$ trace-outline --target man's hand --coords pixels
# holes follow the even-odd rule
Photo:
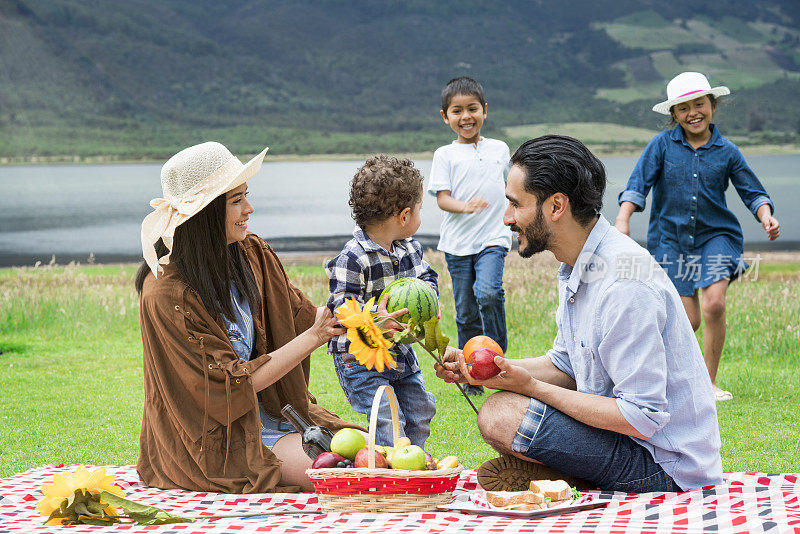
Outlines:
[[[453,347],[447,347],[444,355],[441,359],[444,364],[444,367],[438,363],[434,364],[434,369],[436,373],[437,377],[449,383],[458,382],[464,383],[468,380],[461,374],[458,359],[460,356],[463,361],[462,351]]]
[[[500,368],[501,372],[496,376],[486,380],[476,380],[469,374],[467,366],[462,356],[459,362],[461,366],[461,371],[466,374],[468,380],[471,384],[480,385],[492,389],[509,391],[529,396],[533,396],[533,390],[537,382],[526,369],[520,366],[511,364],[511,361],[501,356],[495,356],[495,364]]]

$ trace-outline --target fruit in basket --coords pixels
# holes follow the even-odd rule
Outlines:
[[[391,467],[395,469],[414,470],[425,470],[427,462],[425,452],[421,447],[414,445],[410,445],[396,449],[392,457],[392,462]]]
[[[365,446],[356,454],[354,462],[354,467],[359,468],[369,468],[369,449]],[[384,456],[379,451],[375,450],[373,452],[375,460],[375,468],[388,468],[389,466]]]
[[[483,380],[494,377],[501,372],[500,368],[495,364],[495,357],[502,355],[495,351],[487,348],[479,349],[472,353],[472,363],[468,367],[470,375],[474,378],[479,380]]]
[[[418,278],[412,277],[402,277],[391,282],[382,292],[378,300],[379,303],[387,293],[389,297],[386,306],[389,313],[405,308],[409,309],[408,313],[399,318],[399,322],[406,323],[409,319],[413,319],[416,325],[421,325],[430,319],[438,316],[439,308],[437,294],[430,284]]]
[[[334,435],[331,441],[331,451],[353,461],[358,451],[366,446],[366,440],[363,434],[352,428],[343,428]]]
[[[389,466],[391,466],[391,463],[392,457],[394,453],[394,447],[388,446],[384,446],[383,448],[385,452],[384,451],[384,455],[386,459]]]
[[[437,467],[437,461],[426,451],[425,450],[426,464],[426,469],[431,470],[435,470]]]
[[[437,465],[437,469],[447,469],[454,468],[458,467],[459,463],[458,457],[450,455],[444,458],[439,461]]]
[[[394,447],[395,450],[404,447],[411,445],[411,442],[409,438],[405,436],[401,437],[395,442]]]
[[[312,464],[312,469],[332,468],[337,467],[337,463],[344,462],[345,458],[337,453],[331,452],[321,452],[315,459]]]
[[[474,352],[480,349],[487,348],[492,350],[503,356],[504,354],[502,349],[496,341],[489,337],[484,335],[479,335],[473,337],[467,341],[462,350],[463,355],[467,364],[472,364],[472,357]]]

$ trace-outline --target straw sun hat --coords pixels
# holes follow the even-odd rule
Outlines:
[[[155,209],[143,219],[141,234],[143,257],[156,277],[162,269],[160,265],[168,265],[173,243],[175,228],[195,215],[217,197],[243,184],[259,170],[268,147],[244,165],[224,146],[216,142],[207,142],[184,149],[176,154],[165,163],[161,171],[161,179],[163,198],[152,199],[149,205]],[[161,238],[169,251],[160,259],[156,256],[155,245]]]
[[[730,94],[730,90],[725,86],[719,86],[712,88],[706,77],[702,74],[697,72],[684,72],[674,77],[667,85],[667,100],[657,104],[651,109],[661,114],[670,115],[670,108],[677,104],[698,98],[704,95],[710,94],[716,97]]]

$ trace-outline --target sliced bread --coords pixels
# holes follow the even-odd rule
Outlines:
[[[494,506],[499,507],[506,507],[511,505],[526,504],[540,504],[544,502],[544,495],[530,491],[486,491],[486,497],[487,501]]]
[[[530,482],[530,492],[539,493],[545,497],[549,497],[551,501],[561,501],[570,498],[571,494],[571,487],[563,480],[538,480]]]

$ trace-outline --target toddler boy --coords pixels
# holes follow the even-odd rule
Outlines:
[[[385,287],[399,277],[416,277],[428,283],[438,292],[438,275],[423,258],[422,246],[412,237],[419,227],[423,188],[421,175],[410,160],[379,155],[369,158],[357,172],[351,183],[349,204],[357,226],[350,241],[346,244],[340,254],[326,262],[325,270],[328,275],[330,296],[326,305],[334,312],[352,296],[362,305],[372,297],[377,300]],[[369,417],[375,392],[380,385],[388,384],[393,387],[399,407],[400,430],[416,445],[423,447],[430,434],[430,422],[435,413],[435,397],[426,390],[418,361],[411,346],[397,343],[391,351],[397,367],[379,372],[375,369],[367,370],[348,351],[350,343],[344,334],[330,339],[328,351],[332,356],[339,381],[351,406],[357,411]],[[376,432],[376,444],[394,446],[388,400],[383,397]]]

